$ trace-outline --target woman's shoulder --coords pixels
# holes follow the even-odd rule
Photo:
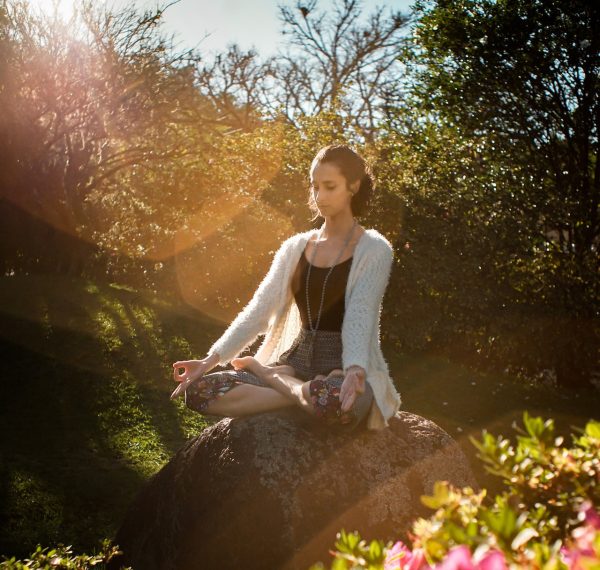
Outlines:
[[[366,228],[364,238],[367,244],[367,249],[370,251],[377,250],[392,256],[394,255],[393,247],[390,241],[381,233],[377,229],[373,228]]]
[[[363,228],[363,234],[359,242],[365,242],[364,248],[370,252],[377,250],[393,255],[393,247],[391,243],[384,235],[374,228]],[[286,249],[300,243],[306,243],[314,234],[316,230],[312,229],[303,232],[299,232],[290,236],[283,241],[280,249]]]
[[[294,234],[290,236],[283,241],[281,246],[282,248],[286,247],[286,248],[305,241],[309,239],[314,230],[307,230],[307,231]]]

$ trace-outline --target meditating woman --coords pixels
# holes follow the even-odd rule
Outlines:
[[[364,229],[354,218],[363,214],[373,191],[372,175],[363,158],[347,145],[332,145],[319,150],[310,167],[309,205],[315,216],[325,219],[320,229],[296,234],[285,240],[276,253],[269,271],[249,302],[201,360],[174,362],[174,380],[180,383],[170,398],[184,394],[186,406],[203,414],[236,417],[264,412],[295,405],[329,425],[348,431],[361,427],[381,430],[400,407],[400,397],[393,384],[380,347],[379,322],[382,301],[388,283],[393,260],[393,249],[389,241],[375,229]],[[238,355],[264,333],[264,338],[255,357]],[[234,368],[208,373],[216,366],[229,364]]]

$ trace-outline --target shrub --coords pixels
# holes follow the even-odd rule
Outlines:
[[[100,570],[106,567],[105,565],[115,556],[119,553],[117,545],[112,545],[110,539],[104,539],[102,542],[101,553],[93,555],[82,554],[80,555],[73,555],[71,546],[65,546],[61,544],[54,548],[43,548],[39,545],[29,558],[24,560],[16,560],[14,557],[0,562],[0,568],[4,570],[34,570],[41,569],[64,570],[85,570],[89,569]],[[129,567],[122,570],[131,570]]]
[[[377,539],[368,543],[357,533],[338,532],[332,569],[424,570],[430,568],[449,570],[532,568],[547,570],[571,569],[582,570],[600,569],[600,516],[595,509],[600,502],[600,422],[590,420],[579,437],[573,435],[572,447],[563,447],[563,438],[554,436],[554,421],[530,416],[525,412],[523,419],[525,430],[515,426],[519,434],[516,445],[501,436],[495,438],[484,430],[482,440],[471,439],[488,471],[503,478],[506,489],[492,500],[488,499],[486,490],[476,493],[469,487],[458,489],[444,481],[436,481],[432,495],[421,497],[422,502],[436,511],[428,519],[420,518],[415,521],[409,535],[413,545],[409,546],[400,541],[386,544]],[[316,564],[310,570],[323,569],[323,564]]]

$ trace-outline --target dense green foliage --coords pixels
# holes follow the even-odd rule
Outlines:
[[[432,184],[450,194],[446,200],[434,200],[452,221],[458,222],[464,229],[452,227],[452,249],[472,260],[461,277],[475,285],[484,276],[474,307],[476,317],[482,308],[488,316],[478,349],[497,355],[498,360],[532,370],[552,361],[560,384],[583,384],[590,375],[590,366],[598,360],[600,208],[599,115],[600,109],[600,38],[592,31],[600,25],[600,7],[594,2],[461,0],[454,2],[417,1],[415,5],[414,47],[411,51],[419,113],[442,125],[453,133],[448,168],[435,158]],[[437,147],[437,142],[423,145],[424,153]],[[467,297],[462,295],[452,306],[462,307]],[[530,342],[524,343],[519,328],[529,336]]]
[[[162,11],[104,13],[89,3],[69,22],[33,14],[23,2],[12,0],[0,4],[1,121],[0,215],[4,274],[51,270],[149,287],[167,296],[176,296],[219,319],[229,321],[250,296],[282,238],[312,225],[306,204],[309,161],[320,146],[333,142],[350,141],[371,160],[378,180],[377,198],[362,224],[380,229],[396,248],[396,263],[382,327],[404,352],[439,350],[474,364],[490,365],[527,378],[542,374],[565,386],[591,385],[600,353],[598,264],[600,175],[598,169],[599,50],[597,6],[584,2],[492,1],[417,2],[410,23],[401,15],[380,10],[368,21],[358,19],[361,6],[339,1],[339,10],[325,15],[313,1],[298,11],[282,7],[281,20],[289,42],[281,56],[262,61],[258,54],[233,48],[210,63],[197,51],[178,52],[161,31]]]

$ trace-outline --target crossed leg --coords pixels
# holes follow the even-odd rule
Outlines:
[[[288,399],[294,404],[299,406],[313,416],[315,412],[310,396],[310,385],[311,381],[302,381],[294,376],[295,372],[294,368],[288,365],[264,366],[253,357],[247,356],[248,357],[234,358],[231,362],[235,369],[245,368],[260,378],[272,388]],[[344,372],[340,369],[335,369],[330,372],[328,376],[322,375],[318,375],[312,380],[323,380],[329,376],[338,375]]]
[[[294,376],[295,372],[294,368],[288,365],[264,366],[253,357],[249,356],[246,357],[234,358],[231,363],[235,369],[245,368],[260,378],[271,388],[293,405],[298,405],[307,412],[313,414],[313,408],[309,395],[309,381],[305,382]]]
[[[204,411],[205,414],[232,417],[239,417],[247,415],[272,411],[294,405],[294,402],[284,396],[272,388],[256,386],[251,384],[239,384],[225,393],[221,397],[211,400]]]
[[[240,384],[228,391],[220,397],[210,401],[205,410],[206,414],[231,417],[235,417],[271,411],[295,405],[300,407],[309,414],[314,415],[315,411],[310,396],[310,381],[304,381],[294,376],[295,372],[294,368],[289,365],[264,366],[252,356],[233,358],[231,362],[235,369],[245,368],[263,380],[269,387],[262,387],[249,384]],[[335,369],[327,376],[341,373],[342,369]],[[317,375],[314,379],[326,379],[326,375]]]
[[[203,413],[231,417],[236,417],[271,411],[278,409],[295,405],[299,405],[310,412],[312,408],[308,399],[304,399],[302,391],[303,381],[294,377],[295,371],[293,367],[288,365],[264,366],[250,356],[231,360],[235,369],[246,368],[265,381],[269,387],[263,387],[250,384],[238,384],[218,398],[209,401]],[[306,398],[308,398],[308,383],[307,381],[306,394]],[[283,382],[279,381],[280,377],[286,379]]]

